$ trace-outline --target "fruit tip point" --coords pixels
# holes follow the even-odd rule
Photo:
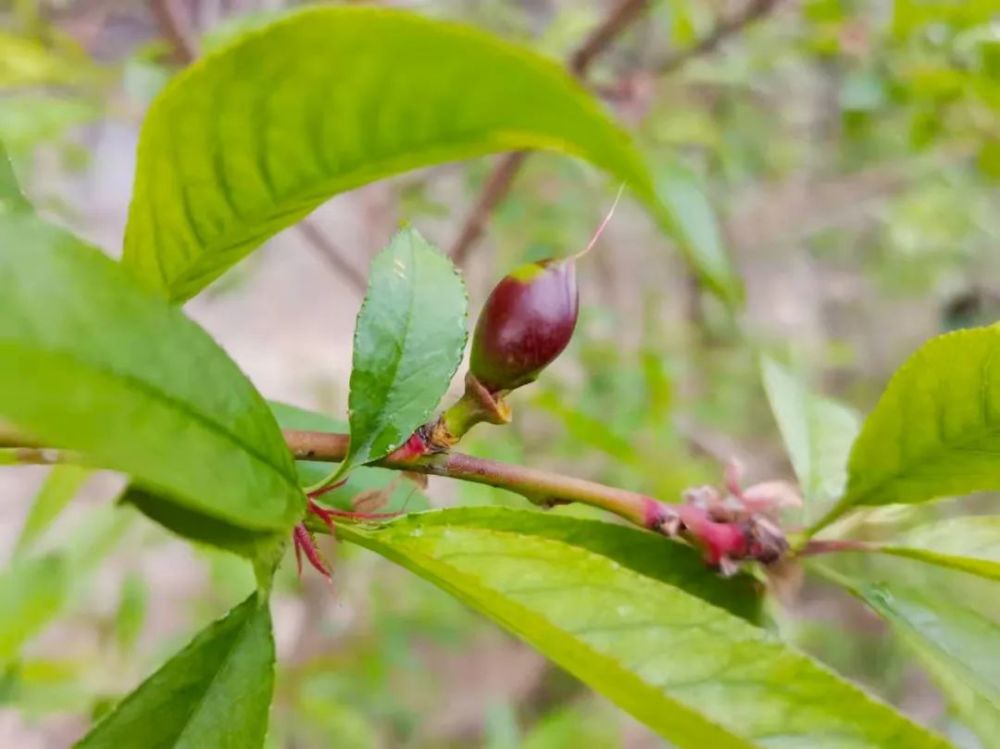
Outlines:
[[[591,251],[607,226],[613,216],[627,183],[623,182],[619,187],[615,198],[610,208],[584,249],[570,257],[574,261],[579,260]]]

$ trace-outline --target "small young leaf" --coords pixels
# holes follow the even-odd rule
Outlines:
[[[896,747],[945,749],[949,745],[805,656],[783,646],[768,633],[674,586],[629,566],[627,546],[622,557],[608,557],[576,543],[602,535],[601,524],[583,521],[587,529],[567,540],[531,531],[547,523],[540,513],[518,512],[517,523],[502,528],[463,524],[461,512],[444,511],[410,516],[377,529],[343,525],[337,530],[343,539],[368,547],[415,572],[495,620],[679,747],[726,749],[733,747]]]
[[[892,542],[880,547],[880,551],[898,556],[911,558],[937,565],[956,569],[994,580],[1000,580],[1000,517],[963,516],[921,526],[912,530],[899,542]]]
[[[84,590],[90,574],[115,546],[125,530],[128,518],[111,506],[100,506],[86,512],[76,523],[73,531],[60,552],[37,557],[17,556],[0,575],[0,666],[18,654],[22,646],[42,630],[75,597]]]
[[[761,371],[764,388],[804,496],[807,500],[806,518],[816,519],[825,507],[842,495],[847,479],[847,465],[849,452],[860,428],[860,420],[854,411],[838,403],[814,395],[807,390],[801,382],[776,361],[766,356],[761,359]]]
[[[940,336],[926,343],[896,372],[872,413],[868,417],[850,455],[847,494],[818,526],[826,525],[854,506],[920,502],[947,495],[955,495],[1000,488],[1000,324],[988,327],[964,330]]]
[[[396,479],[401,475],[398,471],[368,466],[360,466],[353,470],[343,485],[324,493],[319,500],[322,504],[344,510],[354,510],[353,501],[361,494],[377,490],[385,490],[395,482],[396,486],[389,496],[389,500],[378,512],[410,512],[428,509],[430,505],[427,495],[417,487],[407,482],[400,482]],[[282,429],[310,430],[343,433],[349,429],[347,423],[329,416],[282,403],[270,401],[269,406]],[[317,484],[330,474],[330,463],[314,461],[296,461],[300,484],[305,487]]]
[[[267,602],[254,594],[223,618],[203,630],[181,651],[144,682],[94,727],[90,733],[76,745],[78,749],[119,749],[126,746],[152,749],[217,747],[221,749],[253,749],[263,745],[267,728],[274,674],[274,645]]]
[[[32,559],[17,560],[0,574],[0,664],[4,664],[17,654],[22,644],[35,635],[60,611],[69,595],[70,587],[70,571],[65,559],[55,554]]]
[[[1000,734],[1000,662],[994,655],[1000,651],[1000,621],[996,619],[997,611],[986,611],[981,603],[995,600],[994,585],[954,572],[939,569],[931,576],[922,570],[910,579],[894,579],[890,569],[888,578],[883,570],[878,583],[869,583],[826,573],[831,580],[845,587],[887,621],[905,645],[911,649],[961,717],[983,738],[984,746],[991,745]]]
[[[314,7],[288,16],[249,33],[223,49],[206,56],[173,79],[151,106],[141,133],[135,186],[126,235],[124,262],[142,282],[174,302],[190,298],[275,233],[301,219],[331,196],[387,176],[427,165],[516,149],[549,149],[584,158],[627,184],[669,231],[684,222],[657,195],[648,170],[626,134],[614,124],[596,100],[558,64],[479,30],[380,8]],[[739,292],[731,269],[719,255],[694,255],[700,274],[720,293],[734,299]]]
[[[222,349],[176,308],[136,287],[117,264],[57,229],[28,216],[4,216],[0,218],[0,400],[0,417],[42,442],[83,452],[89,463],[131,474],[137,483],[193,511],[255,531],[285,531],[300,517],[305,505],[289,452],[267,404]]]
[[[34,499],[17,542],[15,553],[20,555],[46,530],[73,498],[92,473],[89,469],[69,464],[54,466]]]
[[[460,363],[466,339],[466,295],[464,285],[451,262],[412,229],[405,229],[373,260],[367,292],[356,323],[349,401],[351,442],[349,452],[336,475],[343,476],[354,466],[379,459],[404,443],[432,413]]]

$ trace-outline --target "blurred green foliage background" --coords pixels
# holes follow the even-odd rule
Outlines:
[[[597,249],[582,265],[583,315],[571,350],[534,386],[514,395],[515,423],[504,431],[484,426],[469,439],[468,452],[549,467],[673,499],[688,485],[720,481],[722,462],[738,456],[754,480],[792,476],[759,380],[758,355],[765,350],[793,364],[817,390],[867,411],[889,375],[916,343],[941,331],[1000,319],[1000,15],[995,0],[785,0],[679,65],[675,58],[745,11],[752,0],[660,0],[616,41],[593,68],[589,83],[637,139],[659,178],[670,183],[702,241],[724,241],[747,283],[747,308],[733,316],[693,282],[676,252],[636,205],[623,204]],[[438,590],[358,548],[326,546],[337,567],[333,588],[285,563],[274,601],[280,665],[272,724],[272,747],[530,747],[661,747],[648,731]],[[252,575],[240,560],[182,543],[140,517],[109,507],[122,482],[116,477],[21,467],[0,473],[0,550],[15,560],[6,573],[49,582],[53,592],[35,614],[56,622],[22,649],[18,632],[0,631],[0,746],[63,747],[174,649],[252,588]],[[0,134],[31,197],[51,217],[119,254],[141,113],[180,65],[161,2],[94,0],[7,0],[0,15]],[[402,219],[448,247],[491,168],[484,160],[413,173],[336,199],[314,216],[327,238],[319,245],[291,229],[237,268],[187,309],[225,345],[266,395],[343,416],[352,324],[361,293],[338,262],[361,271]],[[977,746],[915,664],[859,604],[819,582],[803,581],[790,572],[771,626],[962,746]],[[532,156],[464,265],[475,311],[497,278],[521,261],[576,251],[584,245],[610,203],[614,188],[582,163],[554,155]],[[564,60],[613,4],[546,0],[425,0],[390,4],[482,27]],[[282,8],[282,0],[174,0],[205,49]],[[521,499],[484,487],[431,481],[430,504],[521,504]],[[891,508],[870,513],[869,533],[957,511],[959,503],[943,503],[896,516]],[[17,543],[29,509],[41,531]],[[71,550],[61,557],[25,557],[26,548]],[[407,490],[398,505],[420,506]]]

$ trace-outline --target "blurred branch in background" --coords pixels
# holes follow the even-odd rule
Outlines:
[[[720,18],[710,32],[688,48],[678,50],[661,61],[655,67],[655,72],[662,75],[672,73],[680,68],[691,59],[715,51],[721,43],[754,22],[767,16],[782,0],[751,0],[744,8],[733,15]]]
[[[462,226],[450,253],[456,265],[462,267],[469,253],[481,237],[490,215],[507,194],[514,179],[527,156],[526,152],[515,152],[501,157],[489,176],[480,195]],[[567,67],[575,77],[584,78],[591,64],[629,24],[648,8],[647,0],[620,0],[606,18],[596,27],[568,61]]]
[[[358,291],[364,291],[367,283],[365,277],[359,270],[346,260],[344,251],[337,245],[320,229],[306,218],[297,225],[298,232],[307,240],[309,244],[326,263],[331,268],[336,272],[343,275]]]
[[[611,43],[622,32],[649,6],[646,0],[621,0],[602,23],[598,25],[571,56],[568,63],[569,70],[574,76],[583,77],[587,72],[591,64]]]
[[[194,39],[194,34],[190,21],[185,11],[178,7],[179,0],[150,0],[150,7],[153,15],[165,40],[170,46],[170,53],[172,61],[179,65],[186,65],[193,61],[199,54],[198,47]]]
[[[150,0],[151,11],[156,20],[163,38],[170,46],[171,60],[180,65],[188,65],[199,56],[199,49],[191,23],[186,11],[180,7],[180,0]],[[325,264],[349,282],[351,286],[360,292],[364,291],[367,285],[365,276],[346,259],[346,253],[326,235],[324,231],[307,218],[302,220],[297,227],[300,234],[311,248],[318,254]]]
[[[493,211],[506,196],[528,153],[518,152],[502,156],[488,177],[479,196],[460,230],[457,238],[451,249],[451,255],[455,263],[461,267],[466,261],[470,252],[482,236],[487,222]],[[719,19],[710,32],[690,46],[677,51],[660,62],[652,72],[656,74],[668,74],[677,70],[692,59],[715,51],[723,41],[765,16],[779,4],[781,0],[751,0],[746,6],[736,13]],[[646,0],[622,0],[591,33],[580,47],[571,56],[567,64],[569,71],[578,78],[584,79],[591,64],[611,43],[615,38],[648,8]],[[603,95],[616,96],[623,87],[620,83],[606,89],[597,90]]]

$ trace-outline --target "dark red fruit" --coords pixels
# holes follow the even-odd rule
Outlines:
[[[564,260],[546,260],[521,266],[500,281],[491,293],[479,317],[473,339],[470,372],[492,393],[509,391],[533,381],[569,344],[574,331],[578,315],[578,292],[574,257]]]

